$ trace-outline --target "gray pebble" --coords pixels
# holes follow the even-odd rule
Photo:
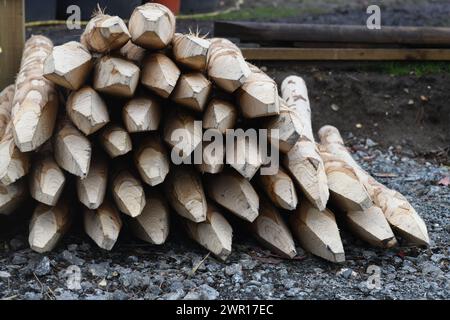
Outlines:
[[[44,256],[41,260],[36,266],[34,272],[37,276],[44,276],[50,273],[51,269],[50,261],[48,257],[46,256]]]

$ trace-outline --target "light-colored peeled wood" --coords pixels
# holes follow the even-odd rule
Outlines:
[[[140,180],[127,170],[119,168],[113,173],[111,181],[111,189],[113,197],[117,206],[120,211],[132,217],[136,217],[140,215],[146,204],[145,192],[142,184]]]
[[[46,59],[44,63],[44,77],[56,84],[71,90],[77,90],[83,86],[87,78],[93,67],[93,59],[87,48],[80,43],[75,41],[71,41],[62,45],[54,47],[50,55]]]
[[[72,174],[82,178],[86,177],[89,171],[90,166],[92,149],[90,141],[66,119],[61,119],[59,126],[54,137],[53,150],[54,148],[54,156],[57,163],[60,167]]]
[[[53,132],[58,108],[58,96],[54,84],[43,77],[43,65],[45,60],[52,51],[53,45],[49,39],[43,36],[32,36],[25,44],[20,70],[16,79],[12,112],[13,130],[15,144],[19,148],[21,152],[27,152],[35,150],[50,138]]]
[[[232,104],[224,100],[213,98],[209,103],[203,115],[203,120],[202,124],[204,129],[217,129],[220,133],[225,134],[227,129],[232,129],[235,127],[238,116],[237,108]]]
[[[161,107],[159,103],[154,98],[150,97],[138,97],[128,101],[122,110],[122,115],[123,121],[128,132],[132,133],[135,132],[141,132],[157,130],[161,119]]]
[[[249,65],[251,72],[250,74],[237,92],[238,100],[242,115],[246,118],[253,118],[264,117],[274,115],[278,115],[280,112],[280,105],[277,86],[276,82],[258,68],[250,64]]]
[[[206,184],[205,187],[210,198],[239,217],[247,221],[252,222],[257,218],[259,209],[259,198],[256,192],[250,182],[235,171],[230,169],[215,175],[207,176],[205,180]]]
[[[297,193],[293,181],[285,171],[283,168],[279,168],[278,172],[274,175],[259,175],[259,181],[261,186],[264,191],[269,198],[276,206],[286,210],[293,210],[297,207],[298,201]]]
[[[111,16],[100,12],[89,21],[81,37],[81,43],[85,45],[90,51],[101,53],[106,53],[120,48],[128,42],[131,36],[125,23],[119,16]]]
[[[327,176],[328,185],[330,193],[330,200],[335,206],[344,212],[353,211],[363,211],[372,207],[373,203],[364,185],[360,182],[354,169],[338,158],[327,152],[322,151],[320,154],[324,162],[325,169]]]
[[[297,113],[299,118],[303,125],[303,129],[300,139],[290,150],[286,155],[284,159],[284,163],[291,175],[301,188],[303,192],[313,205],[320,210],[324,210],[326,206],[329,196],[328,185],[324,165],[317,148],[314,138],[311,125],[311,113],[308,95],[306,85],[302,78],[295,76],[288,76],[282,83],[281,87],[282,93],[282,97],[291,108]]]
[[[329,126],[324,126],[319,131],[321,146],[328,152],[339,158],[353,168],[362,184],[363,183],[367,190],[375,205],[381,209],[394,232],[411,244],[428,246],[430,241],[425,223],[405,197],[396,191],[390,189],[378,182],[359,166],[345,147],[343,140],[339,132],[335,127]]]
[[[169,171],[170,163],[167,153],[167,151],[163,143],[160,139],[158,133],[147,135],[141,142],[135,154],[135,164],[143,181],[151,186],[156,186],[164,181]]]
[[[277,254],[285,258],[292,259],[297,253],[292,235],[288,227],[280,214],[274,206],[265,199],[261,199],[260,204],[259,216],[250,224],[250,229],[255,237],[261,244]]]
[[[123,128],[115,124],[109,124],[101,131],[99,139],[104,149],[112,159],[125,154],[132,150],[132,143],[131,138],[127,131]]]
[[[385,217],[382,210],[374,205],[362,211],[350,211],[345,214],[345,221],[350,230],[358,237],[373,246],[383,248],[390,248],[397,245],[397,241],[390,226]]]
[[[156,245],[160,245],[164,243],[169,235],[170,221],[170,211],[163,195],[155,191],[147,192],[146,204],[141,214],[135,218],[130,219],[129,223],[132,231],[135,236],[142,240]]]
[[[53,206],[58,202],[64,188],[66,181],[64,173],[59,167],[53,157],[51,150],[43,151],[34,159],[29,181],[30,193],[34,199],[46,205]]]
[[[112,249],[118,239],[122,224],[119,212],[117,210],[109,201],[105,201],[97,210],[84,209],[84,229],[87,235],[101,248],[108,251]]]
[[[148,55],[145,59],[144,58],[142,71],[141,82],[144,86],[158,95],[166,99],[171,94],[175,87],[180,76],[180,70],[172,60],[162,53],[156,53]]]
[[[195,166],[201,173],[205,173],[216,174],[222,171],[224,167],[225,157],[225,152],[223,144],[213,145],[213,143],[203,142],[202,151],[202,160],[200,164],[195,164]]]
[[[209,202],[205,221],[197,223],[187,220],[183,220],[184,225],[188,235],[195,241],[208,250],[221,260],[225,261],[231,253],[232,247],[232,241],[233,231],[231,226],[217,208],[210,203]]]
[[[78,129],[86,135],[89,135],[97,131],[107,124],[110,120],[107,106],[99,94],[93,89],[91,87],[85,86],[77,91],[73,91],[69,96],[66,105],[66,111],[68,116]]]
[[[175,33],[172,42],[172,48],[174,57],[177,62],[185,66],[194,70],[203,72],[206,68],[207,64],[207,55],[210,44],[209,40],[203,38],[193,34],[185,34]]]
[[[77,194],[79,201],[83,204],[88,208],[94,210],[96,209],[103,203],[107,186],[108,174],[108,164],[103,156],[94,153],[91,163],[88,175],[83,179],[78,177],[76,182]]]
[[[31,249],[39,253],[43,253],[51,251],[58,243],[58,242],[66,232],[68,230],[71,221],[69,203],[63,199],[62,197],[56,206],[48,206],[44,204],[38,204],[32,215],[29,227],[29,235],[28,240]]]
[[[203,74],[199,73],[190,73],[181,75],[173,92],[171,97],[173,101],[179,104],[187,107],[195,111],[199,112],[203,112],[204,109],[209,97],[210,93],[212,89],[212,84]]]
[[[210,79],[219,87],[228,92],[233,92],[241,86],[251,74],[250,68],[245,61],[240,50],[233,43],[226,39],[220,38],[214,38],[210,40],[210,45],[207,56],[207,72]]]
[[[269,142],[272,142],[272,139],[277,139],[279,150],[283,153],[288,153],[297,142],[298,142],[302,135],[303,129],[303,123],[299,115],[292,107],[288,106],[284,100],[280,98],[280,114],[276,116],[268,118],[268,119],[264,126],[268,131]],[[274,131],[277,135],[272,134],[272,130],[278,130],[278,132]]]
[[[172,206],[179,215],[196,223],[205,221],[207,208],[206,199],[201,179],[199,173],[195,171],[192,167],[183,165],[181,166],[172,166],[169,174],[166,178],[164,185],[165,193],[170,205]]]
[[[96,64],[95,68],[93,85],[95,90],[99,91],[99,92],[115,96],[126,97],[132,97],[134,94],[138,84],[140,75],[140,69],[133,63],[124,59],[110,56],[103,56]]]
[[[172,148],[172,153],[177,155],[183,160],[190,156],[195,149],[202,143],[202,130],[201,123],[196,121],[194,117],[189,113],[179,109],[174,110],[166,117],[163,132],[164,141]],[[180,133],[182,138],[178,137]]]
[[[1,140],[5,132],[7,126],[10,122],[11,118],[11,114],[12,106],[14,95],[14,85],[10,85],[4,89],[0,92],[0,140]]]
[[[167,46],[172,40],[175,30],[175,17],[171,11],[166,7],[157,3],[147,3],[136,8],[135,9],[132,14],[129,21],[129,29],[134,43],[142,47],[149,49],[161,49]]]
[[[320,211],[308,201],[306,199],[302,200],[300,206],[290,218],[291,229],[302,247],[303,248],[315,255],[332,262],[341,262],[345,261],[345,255],[341,239],[334,215],[330,210],[326,209],[324,211]]]
[[[127,60],[131,61],[137,64],[137,65],[141,65],[146,53],[145,49],[141,47],[136,45],[130,40],[120,49],[119,54]]]
[[[7,186],[0,184],[0,215],[8,215],[14,212],[20,205],[24,204],[24,199],[25,201],[28,194],[28,187],[24,179],[20,179],[14,183]]]
[[[227,156],[226,160],[228,164],[232,167],[244,177],[248,179],[252,179],[263,163],[262,157],[259,150],[258,146],[258,142],[254,139],[247,139],[243,136],[237,138],[234,144],[234,154],[230,153],[230,150],[226,149]]]

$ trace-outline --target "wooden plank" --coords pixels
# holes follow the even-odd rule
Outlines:
[[[24,18],[25,14],[24,9],[24,0],[4,0],[0,2],[0,86],[0,90],[14,82],[15,76],[19,70],[25,38],[25,23]]]
[[[350,60],[373,61],[391,61],[396,60],[421,61],[425,60],[430,61],[450,61],[450,49],[428,49],[420,48],[416,49],[404,48],[378,49],[364,48],[286,48],[265,47],[263,48],[240,48],[246,60],[281,60],[285,61],[300,60],[314,61],[323,60]]]
[[[331,25],[309,24],[283,23],[257,22],[215,22],[214,27],[214,35],[217,37],[233,37],[238,38],[242,41],[265,42],[271,41],[282,42],[337,42],[341,43],[400,44],[404,45],[449,47],[450,43],[450,28],[438,27],[389,27],[384,25],[382,29],[372,30],[363,25]]]

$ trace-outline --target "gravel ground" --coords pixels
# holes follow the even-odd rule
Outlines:
[[[449,242],[450,220],[450,195],[448,186],[440,185],[438,181],[449,174],[449,167],[440,167],[420,159],[413,159],[397,154],[392,150],[380,151],[373,140],[356,140],[350,133],[347,138],[355,151],[354,155],[373,175],[390,177],[378,179],[406,195],[427,223],[431,239],[431,246],[427,249],[400,247],[386,252],[371,248],[354,238],[342,228],[342,235],[346,252],[347,262],[340,264],[332,264],[306,253],[300,247],[298,257],[293,261],[282,260],[259,247],[252,239],[240,236],[235,238],[234,250],[228,262],[222,263],[210,256],[178,232],[173,232],[167,244],[161,247],[155,247],[134,240],[125,232],[118,244],[111,253],[101,251],[81,233],[70,236],[53,252],[46,255],[37,254],[27,248],[25,232],[2,242],[0,254],[0,297],[4,299],[450,299],[450,251]],[[374,270],[380,270],[379,277],[369,278]]]

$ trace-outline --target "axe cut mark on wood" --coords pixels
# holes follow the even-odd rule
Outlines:
[[[28,239],[31,249],[39,253],[49,252],[56,246],[58,242],[68,229],[70,224],[70,212],[68,204],[64,199],[61,199],[56,206],[48,206],[44,204],[38,204],[32,215],[29,227],[29,237]]]
[[[171,42],[175,31],[175,17],[171,11],[165,6],[155,3],[147,3],[136,8],[133,12],[130,18],[129,23],[130,32],[134,43],[146,49],[163,49]]]
[[[284,164],[294,179],[314,206],[320,210],[324,210],[328,201],[329,195],[328,185],[324,165],[316,145],[312,131],[311,124],[311,113],[306,85],[302,78],[295,76],[290,76],[283,80],[281,87],[282,91],[282,97],[291,108],[297,113],[298,117],[302,122],[303,131],[300,139],[290,150],[286,155],[284,159]]]
[[[59,166],[68,172],[74,175],[82,178],[86,177],[89,171],[92,150],[90,141],[67,120],[62,118],[59,127],[55,135],[53,147],[55,160]]]
[[[80,202],[90,209],[94,210],[98,208],[103,202],[105,195],[107,187],[108,173],[108,165],[104,158],[95,153],[93,156],[88,174],[85,178],[77,178],[76,186],[78,198]]]
[[[171,96],[172,100],[179,104],[187,107],[197,112],[202,112],[204,109],[210,94],[212,87],[211,83],[203,74],[199,73],[190,73],[181,75],[175,88]]]
[[[155,186],[163,182],[169,172],[170,164],[166,149],[162,142],[157,134],[152,134],[144,138],[135,154],[135,163],[141,177],[144,182],[151,186]]]
[[[98,93],[90,87],[86,86],[77,91],[73,91],[69,96],[66,105],[66,111],[68,116],[78,129],[86,135],[89,135],[97,131],[106,125],[110,120],[106,104]]]
[[[109,124],[104,128],[100,134],[100,142],[105,150],[111,158],[113,158],[124,155],[132,150],[132,143],[131,138],[127,131],[121,127],[117,125],[113,124]]]
[[[13,129],[10,121],[3,136],[0,140],[0,183],[4,185],[9,185],[13,183],[27,174],[30,166],[29,155],[28,153],[23,153],[19,150],[15,144],[12,132]]]
[[[113,174],[111,189],[113,197],[118,208],[122,212],[132,217],[136,217],[140,215],[142,211],[146,204],[145,192],[142,183],[132,174],[128,171],[124,169],[117,169]]]
[[[58,107],[58,96],[54,84],[43,77],[43,65],[45,60],[52,51],[53,45],[49,39],[43,36],[32,36],[25,44],[20,70],[15,83],[15,93],[13,102],[12,115],[14,140],[17,147],[23,152],[34,151],[51,137],[55,124]]]
[[[201,179],[199,173],[195,171],[192,167],[183,165],[181,166],[173,166],[164,183],[165,192],[168,199],[169,203],[179,215],[196,223],[205,221],[207,208],[206,199]]]
[[[233,213],[237,216],[247,221],[252,222],[257,218],[259,210],[259,199],[258,195],[249,181],[236,172],[230,169],[215,175],[205,176],[206,185],[206,189],[210,198],[212,199],[220,205]]]
[[[207,63],[207,55],[210,44],[210,41],[201,37],[197,36],[193,34],[185,34],[175,33],[172,42],[173,50],[173,54],[177,62],[185,66],[194,70],[202,72],[206,69]]]
[[[287,210],[294,210],[297,206],[298,202],[298,198],[294,183],[284,169],[279,168],[278,172],[274,175],[259,175],[259,181],[262,188],[266,194],[275,205],[280,208]]]
[[[251,223],[250,228],[256,239],[266,247],[275,253],[287,259],[292,259],[297,254],[292,234],[280,214],[273,205],[264,199],[261,199],[260,204],[259,216]]]
[[[141,214],[129,221],[131,230],[136,237],[151,244],[160,245],[164,244],[169,234],[170,220],[170,210],[164,198],[159,192],[153,191],[147,192],[146,204]]]
[[[84,228],[87,235],[101,248],[108,251],[112,249],[118,238],[122,226],[122,222],[119,213],[114,206],[107,201],[106,201],[96,210],[85,209],[84,214]]]
[[[209,203],[208,202],[208,207],[205,221],[197,223],[187,220],[183,221],[186,230],[189,237],[208,250],[221,260],[225,261],[231,253],[232,247],[232,240],[233,232],[232,227],[216,207]]]
[[[14,85],[10,85],[4,89],[0,93],[0,140],[1,140],[4,134],[7,127],[11,120],[11,114],[12,106],[14,95]]]
[[[142,71],[141,82],[144,86],[158,95],[167,99],[174,89],[180,76],[180,71],[176,64],[169,58],[166,55],[159,53],[149,55],[144,59]]]
[[[214,129],[218,130],[221,134],[225,134],[227,129],[234,129],[238,116],[237,108],[230,103],[224,100],[213,98],[209,103],[205,111],[203,116],[203,120],[202,124],[204,129]]]
[[[139,98],[135,98],[131,100],[126,104],[122,110],[122,115],[123,121],[128,132],[132,133],[137,132],[141,132],[157,130],[159,126],[161,118],[161,107],[159,103],[154,99],[149,97],[141,97]]]
[[[130,40],[121,48],[120,49],[119,54],[124,58],[135,63],[140,66],[144,58],[146,53],[145,49],[137,45],[136,45]]]
[[[87,48],[80,43],[75,41],[71,41],[62,45],[54,47],[50,55],[45,59],[43,72],[44,77],[52,82],[70,90],[77,90],[83,86],[87,79],[87,78],[93,67],[93,58]]]
[[[94,84],[94,89],[100,92],[114,96],[125,97],[131,97],[133,96],[139,82],[140,70],[134,63],[120,58],[108,56],[103,56],[97,63],[95,67],[94,77],[93,86]]]
[[[257,139],[251,139],[253,138],[246,139],[243,135],[242,137],[238,137],[232,148],[234,148],[234,153],[232,149],[227,148],[226,153],[226,162],[244,177],[248,179],[252,179],[263,163],[262,157],[259,151],[258,146]]]
[[[324,211],[320,211],[305,199],[302,199],[300,206],[290,218],[291,229],[302,247],[303,248],[315,255],[332,262],[341,262],[345,261],[345,255],[341,239],[334,215],[330,210],[326,209]]]
[[[220,172],[224,169],[225,152],[224,148],[222,144],[215,145],[211,143],[204,142],[202,148],[203,155],[202,158],[203,159],[201,164],[196,164],[195,167],[202,173],[206,173],[215,174]]]

